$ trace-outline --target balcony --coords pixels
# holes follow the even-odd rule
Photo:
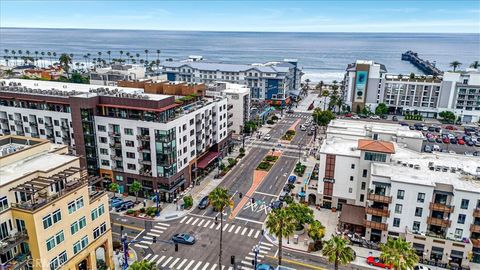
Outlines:
[[[107,133],[109,134],[108,135],[111,137],[120,137],[121,136],[119,132],[111,131]]]
[[[138,161],[140,164],[151,165],[151,161],[150,160],[146,160],[139,158]]]
[[[33,121],[29,122],[30,126],[36,126],[34,127],[38,126],[37,122]]]
[[[2,118],[1,120],[0,118],[0,123],[8,123],[8,119],[6,119]]]
[[[112,169],[114,171],[121,172],[125,171],[124,170],[123,166],[113,166]]]
[[[121,155],[117,155],[113,154],[114,155],[110,155],[111,159],[114,160],[123,160],[123,157]]]
[[[228,115],[228,119],[232,118],[233,117],[233,113],[229,112],[231,113],[228,113],[227,117]]]
[[[473,213],[473,217],[480,217],[480,208],[476,208]]]
[[[62,130],[68,130],[69,129],[68,125],[64,124],[62,124],[61,127]]]
[[[150,136],[148,135],[137,135],[137,139],[141,141],[150,141]]]
[[[378,194],[370,193],[367,196],[367,200],[369,200],[377,202],[390,204],[392,200],[392,196],[387,196]]]
[[[16,233],[11,235],[1,241],[0,242],[0,254],[4,254],[13,248],[17,246],[28,239],[28,235],[24,232],[18,232]]]
[[[480,233],[480,225],[474,224],[473,223],[470,227],[470,230],[471,232]]]
[[[233,105],[232,104],[228,104],[227,109],[229,110],[233,108]]]
[[[450,227],[451,223],[451,220],[438,218],[430,217],[428,217],[427,220],[427,224],[432,225],[443,227]]]
[[[23,122],[20,120],[14,120],[14,123],[17,125],[23,125]]]
[[[449,213],[453,213],[454,209],[454,206],[450,205],[443,204],[439,203],[435,203],[431,202],[429,208],[429,209],[433,211],[437,211]]]
[[[381,223],[373,221],[365,220],[365,227],[368,228],[375,229],[383,231],[387,231],[388,229],[388,224],[384,223]]]
[[[473,245],[473,247],[480,248],[480,239],[470,239],[470,240]]]
[[[139,146],[138,148],[137,146],[137,150],[140,152],[150,153],[150,151],[151,151],[149,146],[147,147],[143,146]]]
[[[49,128],[53,128],[53,124],[51,123],[49,123],[45,122],[45,127]]]
[[[32,260],[30,253],[23,254],[23,253],[18,255],[8,262],[2,265],[0,265],[0,269],[11,270],[24,269],[27,264],[30,264],[31,266]]]
[[[112,148],[121,148],[121,143],[119,142],[115,142],[117,143],[111,143],[110,146]]]
[[[390,211],[387,209],[382,209],[371,207],[367,207],[366,210],[366,214],[377,216],[388,217],[390,217]]]

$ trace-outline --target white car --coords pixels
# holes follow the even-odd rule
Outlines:
[[[270,134],[266,134],[263,138],[265,141],[269,141],[271,139],[271,135]]]
[[[356,119],[357,120],[361,118],[357,115],[354,115],[350,118],[352,119]]]
[[[371,118],[369,119],[376,120],[380,120],[380,117],[377,115],[373,115],[369,117]]]
[[[315,126],[313,126],[309,129],[312,131],[315,131],[316,127],[315,129]]]
[[[306,131],[306,126],[302,125],[300,127],[301,132],[302,131]]]

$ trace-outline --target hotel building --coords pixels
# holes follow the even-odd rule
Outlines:
[[[287,59],[282,62],[271,62],[263,64],[245,65],[207,62],[203,60],[194,61],[166,62],[162,64],[163,71],[169,81],[180,81],[210,84],[219,81],[245,85],[250,88],[252,100],[264,100],[278,104],[285,104],[289,102],[290,92],[294,92],[301,89],[301,77],[303,73],[298,66],[297,60],[293,59]]]
[[[76,269],[80,270],[97,269],[97,263],[104,262],[107,267],[113,268],[112,258],[113,254],[107,193],[92,187],[96,181],[100,181],[100,177],[87,177],[86,171],[81,169],[79,157],[68,155],[67,146],[55,144],[43,139],[7,135],[9,136],[0,136],[0,269]]]
[[[176,100],[174,95],[145,94],[143,89],[114,87],[110,88],[100,86],[25,80],[2,80],[0,84],[0,134],[11,134],[49,139],[51,142],[67,144],[71,152],[81,156],[81,165],[86,167],[90,175],[98,175],[120,184],[121,192],[128,192],[128,187],[136,180],[143,184],[143,196],[151,194],[158,190],[162,201],[172,202],[179,193],[191,185],[193,180],[215,166],[217,157],[223,156],[229,148],[229,138],[228,125],[231,121],[226,98],[219,97],[213,98],[191,98],[183,97]]]
[[[90,84],[96,85],[111,86],[115,86],[117,83],[117,81],[130,80],[139,80],[145,78],[145,67],[141,65],[124,65],[117,64],[102,68],[97,68],[89,72]]]
[[[388,106],[390,114],[402,115],[407,113],[414,114],[419,114],[425,117],[436,118],[441,111],[451,111],[462,119],[462,123],[476,122],[480,120],[480,71],[472,69],[462,72],[446,72],[441,76],[437,77],[427,76],[416,76],[412,78],[408,75],[394,75],[388,74],[384,66],[375,62],[358,60],[357,62],[349,65],[346,71],[343,88],[344,99],[355,113],[368,105],[373,111],[379,103],[384,103]]]
[[[354,231],[374,242],[385,242],[388,237],[403,237],[412,243],[420,258],[435,260],[445,263],[454,262],[460,265],[468,265],[470,259],[476,263],[480,263],[480,163],[477,157],[443,153],[422,153],[407,143],[405,139],[415,140],[415,136],[408,136],[401,140],[396,136],[389,138],[378,130],[394,129],[383,124],[341,120],[334,120],[327,130],[327,137],[320,148],[319,175],[318,183],[308,183],[314,189],[308,189],[308,201],[329,208],[335,208],[341,212],[339,216],[340,228]],[[360,125],[364,125],[366,132],[356,137],[352,135],[358,132]],[[342,127],[347,131],[351,125],[352,131],[337,132]]]

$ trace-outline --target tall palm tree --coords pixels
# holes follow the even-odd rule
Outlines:
[[[412,246],[411,243],[407,242],[402,238],[399,237],[395,239],[393,238],[388,238],[386,243],[381,244],[380,248],[381,252],[380,257],[386,264],[391,264],[394,270],[403,270],[412,269],[417,264],[419,260],[418,256]]]
[[[460,62],[455,60],[456,61],[454,61],[450,63],[450,67],[453,67],[453,71],[455,72],[457,67],[458,67],[463,64],[461,63]]]
[[[347,241],[343,238],[339,236],[332,236],[332,238],[324,242],[323,248],[322,250],[322,254],[327,257],[329,262],[334,264],[334,270],[338,270],[339,265],[345,265],[351,262],[355,259],[355,254],[352,248],[347,245]]]
[[[122,59],[124,51],[123,53],[123,50],[121,50],[119,51],[120,55],[120,59]],[[121,61],[120,60],[120,62],[121,62]]]
[[[223,229],[223,212],[226,206],[230,205],[230,196],[227,189],[219,187],[216,187],[208,196],[214,210],[219,212],[220,214],[220,234],[219,261],[219,265],[218,263],[219,270],[221,270],[222,265],[221,261],[222,257],[222,251]]]
[[[293,234],[296,227],[297,222],[294,218],[290,211],[286,208],[279,208],[281,209],[276,209],[272,211],[268,214],[266,223],[266,227],[270,234],[274,235],[278,240],[279,249],[278,250],[278,265],[281,265],[282,261],[282,245],[284,237],[289,237]]]
[[[478,61],[474,61],[470,66],[471,68],[475,68],[476,69],[480,67],[480,61],[476,60]]]
[[[144,50],[146,57],[146,61],[148,61],[148,56],[149,50],[147,49]]]
[[[39,52],[38,51],[34,51],[35,57],[35,65],[39,64],[37,63],[38,61],[38,56]]]
[[[70,64],[72,63],[72,59],[69,54],[63,53],[62,53],[59,58],[59,63],[62,68],[67,73],[67,77],[68,76],[70,68]]]
[[[57,55],[57,53],[56,52],[52,52],[52,56],[54,60],[55,59]],[[53,62],[52,65],[53,67]]]
[[[47,55],[49,59],[51,65],[52,60],[51,59],[51,57],[52,53],[50,51],[46,53],[48,54]]]
[[[4,58],[6,62],[7,67],[8,65],[8,61],[9,55],[8,57],[9,51],[9,49],[4,49],[4,54],[5,52]]]
[[[140,55],[141,54],[137,53],[135,55],[137,59],[137,62],[139,62],[139,59]]]
[[[106,52],[108,56],[108,61],[110,65],[111,63],[111,51],[109,50]]]
[[[329,95],[329,91],[328,90],[324,90],[321,95],[324,97],[324,106],[323,110],[327,109],[326,108],[326,100]]]
[[[16,51],[15,50],[11,50],[12,58],[16,59],[15,55],[16,53]],[[17,65],[16,61],[14,61],[14,65]]]
[[[127,64],[130,59],[130,52],[126,52],[127,62]]]
[[[325,236],[326,229],[322,224],[320,221],[316,220],[310,224],[308,230],[308,235],[314,240],[315,246],[316,248],[321,243],[321,239]]]
[[[159,62],[159,58],[160,56],[161,50],[157,49],[156,51],[157,55],[157,59]]]

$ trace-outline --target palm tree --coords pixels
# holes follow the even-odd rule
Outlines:
[[[148,56],[149,50],[147,49],[144,50],[146,57],[146,61],[148,61]]]
[[[53,59],[55,59],[57,55],[56,52],[52,52]],[[52,64],[53,66],[53,63]]]
[[[453,67],[453,71],[455,72],[457,67],[458,67],[463,64],[461,63],[460,62],[455,60],[456,61],[454,61],[450,63],[450,67]]]
[[[9,56],[8,58],[9,49],[4,49],[5,54],[4,59],[5,57],[6,64],[8,67],[8,60]]]
[[[131,264],[128,269],[131,270],[154,270],[158,269],[156,266],[155,262],[150,262],[146,260],[141,260],[143,261],[136,261]]]
[[[290,211],[286,208],[279,208],[281,209],[276,209],[272,211],[268,214],[266,223],[266,227],[270,234],[274,235],[278,240],[279,249],[278,250],[278,265],[281,265],[282,259],[282,245],[284,237],[289,237],[293,234],[296,227],[297,222],[294,218]]]
[[[111,55],[111,51],[109,50],[105,53],[107,53],[108,57],[109,64],[111,64],[111,57],[110,59]]]
[[[222,266],[221,259],[222,259],[222,255],[223,225],[223,214],[224,208],[230,204],[230,196],[227,189],[219,187],[216,187],[208,196],[214,210],[219,212],[220,214],[220,235],[219,262],[218,266],[220,270]]]
[[[478,61],[474,61],[470,66],[471,68],[475,68],[476,69],[480,67],[480,61],[476,60]]]
[[[6,71],[5,69],[5,74],[7,78],[8,78],[12,77],[14,73],[12,69],[7,69]]]
[[[16,53],[16,51],[15,50],[11,50],[11,53],[14,59],[16,59],[15,55]],[[15,60],[14,65],[16,65],[17,64]]]
[[[98,56],[99,56],[97,60],[97,64],[98,62],[100,66],[102,52],[98,51],[100,52],[97,52]]]
[[[324,98],[324,111],[326,108],[326,100],[329,95],[329,91],[328,90],[324,90],[322,93],[322,95]]]
[[[130,52],[126,52],[127,59],[127,63],[130,59],[129,60],[130,57]]]
[[[402,238],[399,237],[395,239],[389,237],[386,243],[381,244],[380,248],[381,252],[380,257],[386,264],[392,264],[393,269],[400,270],[412,269],[418,263],[419,259],[415,251],[412,247],[411,243],[407,242]]]
[[[120,59],[122,59],[124,51],[123,53],[123,50],[121,50],[119,51],[120,55]],[[120,62],[121,62],[121,61],[120,60]]]
[[[338,270],[339,265],[345,265],[351,262],[355,259],[355,254],[352,248],[347,245],[347,241],[341,237],[332,235],[332,238],[325,242],[322,250],[322,254],[327,257],[329,262],[334,264],[334,270]]]
[[[72,59],[69,54],[63,53],[62,53],[59,58],[59,63],[62,68],[67,73],[67,77],[68,76],[70,68],[70,64],[72,63]]]
[[[325,235],[326,228],[322,225],[320,221],[316,220],[309,225],[308,232],[309,237],[311,237],[314,242],[316,248],[321,242],[321,240]]]
[[[38,56],[39,52],[38,51],[34,51],[35,57],[35,65],[37,65],[38,60]]]
[[[45,52],[41,51],[43,52],[40,52],[41,57],[40,58],[42,61],[45,55]],[[42,62],[42,68],[44,65],[43,60]]]
[[[137,59],[137,62],[139,62],[139,58],[140,54],[138,53],[135,54],[135,55]]]

